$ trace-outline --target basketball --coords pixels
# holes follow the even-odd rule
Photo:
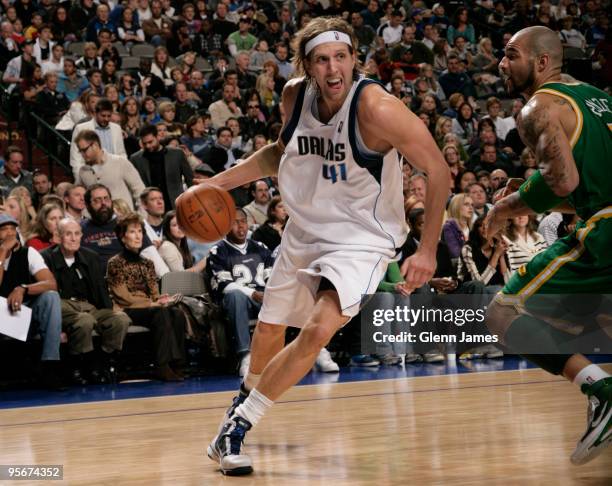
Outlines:
[[[230,193],[212,184],[201,184],[192,187],[178,197],[176,201],[176,208],[177,222],[187,236],[199,242],[214,242],[222,239],[230,231],[232,223],[235,218],[235,204]]]

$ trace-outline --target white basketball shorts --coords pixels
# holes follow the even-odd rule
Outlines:
[[[358,314],[363,295],[375,293],[391,259],[390,254],[336,245],[327,242],[313,241],[310,236],[289,222],[283,234],[280,251],[265,289],[263,304],[259,314],[259,320],[266,323],[284,325],[300,328],[304,326],[314,307],[316,294],[322,277],[328,279],[334,286],[338,293],[343,315],[351,318]]]

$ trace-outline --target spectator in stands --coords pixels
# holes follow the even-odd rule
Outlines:
[[[232,85],[227,83],[223,85],[223,98],[214,102],[209,106],[209,110],[211,117],[212,127],[215,129],[225,126],[227,119],[231,117],[242,117],[242,112],[235,100],[235,87]]]
[[[411,176],[409,180],[409,194],[415,197],[417,201],[425,202],[426,194],[426,176],[420,173],[418,173]]]
[[[470,197],[472,201],[473,209],[472,224],[478,217],[486,215],[488,211],[492,208],[491,204],[487,202],[487,195],[486,188],[483,184],[479,182],[475,182],[467,186],[466,192]]]
[[[559,238],[558,231],[559,226],[563,223],[563,214],[558,212],[551,212],[542,219],[538,227],[538,233],[541,234],[546,242],[547,246],[550,246]]]
[[[54,204],[49,203],[44,205],[38,213],[31,233],[26,242],[26,247],[31,247],[39,251],[59,244],[59,234],[57,230],[57,226],[59,221],[64,218],[64,210]]]
[[[38,213],[33,201],[30,191],[26,187],[22,186],[19,186],[14,188],[10,191],[9,196],[15,196],[24,202],[27,213],[33,222],[36,218]],[[44,198],[40,201],[44,204]]]
[[[81,132],[89,130],[95,132],[98,137],[100,146],[108,155],[125,157],[127,156],[123,139],[123,134],[120,125],[110,121],[113,113],[113,107],[111,102],[107,99],[101,99],[96,103],[94,119],[76,125],[73,132],[70,153],[70,164],[72,168],[75,181],[80,181],[79,176],[80,170],[84,163],[84,157],[79,151],[76,145],[76,139]]]
[[[42,66],[44,62],[51,60],[51,55],[52,49],[55,44],[52,40],[51,25],[43,24],[40,29],[33,48],[33,55],[37,63]]]
[[[275,196],[271,198],[267,211],[267,220],[260,226],[256,229],[252,236],[253,240],[258,241],[266,245],[269,250],[273,252],[281,242],[282,235],[288,216],[282,200],[280,196]]]
[[[238,29],[233,32],[228,36],[227,43],[230,54],[234,57],[237,55],[238,51],[243,51],[241,50],[249,51],[254,48],[254,47],[257,42],[257,38],[252,34],[249,31],[252,25],[251,19],[248,16],[244,15],[239,18]]]
[[[144,32],[146,40],[156,47],[166,43],[172,36],[172,20],[163,13],[162,1],[154,0],[150,2],[151,18],[142,21],[142,29]]]
[[[196,114],[196,104],[189,100],[189,95],[187,85],[181,81],[175,84],[175,95],[176,101],[175,105],[176,115],[176,121],[183,124],[192,116]]]
[[[490,176],[491,182],[491,190],[493,194],[500,188],[504,187],[508,179],[508,174],[502,169],[496,169],[492,171]]]
[[[108,30],[111,34],[111,42],[116,37],[117,29],[115,24],[109,19],[110,10],[107,4],[99,4],[96,10],[96,16],[92,19],[91,19],[87,25],[86,33],[85,37],[87,42],[97,42],[99,33],[102,29]]]
[[[436,121],[434,133],[434,137],[437,143],[440,148],[444,146],[444,139],[445,135],[452,132],[452,120],[449,118],[443,116],[439,116]],[[432,112],[431,110],[425,110],[430,114],[430,118]],[[420,110],[423,111],[423,106]],[[433,111],[435,112],[435,107]]]
[[[103,150],[99,135],[92,130],[81,130],[73,142],[79,152],[83,156],[85,163],[79,170],[78,180],[82,182],[85,187],[89,187],[95,184],[104,184],[115,196],[126,200],[130,206],[134,207],[145,187],[137,170],[128,160],[125,155],[115,155]]]
[[[23,168],[24,157],[23,152],[17,145],[9,145],[4,154],[4,165],[0,174],[0,192],[2,196],[7,197],[13,188],[23,186],[31,193],[33,192],[33,180],[32,173]]]
[[[86,28],[88,24],[96,15],[96,6],[93,0],[80,0],[74,3],[70,9],[69,14],[69,18],[75,29],[75,33],[82,33]]]
[[[169,88],[173,85],[174,81],[172,80],[170,71],[168,50],[164,46],[159,46],[155,49],[151,69],[151,75],[157,78],[163,84],[166,94]]]
[[[38,169],[33,172],[33,184],[32,203],[35,210],[40,209],[42,197],[53,192],[53,187],[48,175],[44,172]]]
[[[34,70],[35,60],[33,56],[33,41],[30,40],[23,43],[21,55],[11,58],[3,72],[2,81],[10,85],[8,89],[11,93],[15,90],[19,84],[29,77],[31,77]]]
[[[101,70],[103,62],[102,58],[98,54],[98,49],[95,42],[88,42],[84,44],[83,56],[78,59],[75,64],[78,71],[81,76],[87,75],[87,78],[89,78],[91,69]]]
[[[574,20],[571,15],[562,19],[562,28],[559,33],[559,36],[563,47],[569,47],[583,51],[586,47],[586,38],[580,31],[573,27]]]
[[[388,21],[380,25],[377,31],[378,43],[389,48],[397,44],[399,44],[402,39],[402,35],[404,28],[402,23],[403,17],[401,10],[393,10]]]
[[[41,63],[41,68],[44,75],[49,72],[53,72],[59,75],[59,74],[63,72],[64,56],[64,47],[60,44],[54,44],[51,50],[51,54],[50,58],[45,61]]]
[[[351,24],[358,41],[358,49],[360,54],[364,55],[368,53],[373,45],[376,37],[376,31],[369,25],[365,23],[361,12],[353,12],[351,15]]]
[[[477,155],[470,160],[468,167],[475,172],[482,170],[486,170],[492,172],[496,169],[503,169],[506,173],[506,174],[514,172],[514,165],[499,153],[496,147],[493,143],[486,143],[481,146],[480,156]]]
[[[43,90],[37,94],[36,101],[37,107],[37,111],[40,115],[42,119],[52,126],[56,125],[61,117],[67,112],[70,106],[70,102],[66,96],[57,90],[58,76],[55,72],[49,72],[44,75],[45,85]]]
[[[75,60],[68,58],[62,60],[63,66],[63,70],[58,75],[57,91],[65,95],[71,103],[77,100],[80,94],[86,90],[88,86],[86,79],[79,74],[76,68]]]
[[[82,245],[96,252],[99,256],[103,268],[105,268],[109,259],[121,251],[121,246],[115,233],[115,228],[117,221],[113,209],[113,202],[108,188],[101,184],[96,184],[88,189],[85,194],[85,202],[87,210],[90,215],[90,219],[85,219],[81,224],[83,235]],[[143,256],[153,262],[157,276],[160,278],[170,270],[161,258],[155,247],[145,234]]]
[[[474,45],[476,42],[476,36],[474,26],[469,22],[468,15],[469,10],[465,7],[460,7],[455,11],[455,15],[453,23],[448,29],[447,34],[447,39],[449,44],[453,45],[456,37],[461,36],[465,38],[470,44]]]
[[[139,142],[139,132],[143,124],[140,112],[140,106],[137,100],[133,95],[125,98],[120,107],[121,121],[121,127],[125,135],[124,143],[128,157],[140,149]]]
[[[547,248],[547,243],[543,236],[537,232],[537,225],[535,216],[529,216],[525,215],[516,217],[511,219],[506,232],[507,236],[507,243],[508,247],[507,252],[509,268],[512,273],[530,261],[533,257]]]
[[[514,118],[512,116],[504,118],[500,117],[501,107],[501,103],[499,99],[495,97],[489,97],[486,103],[487,114],[484,118],[490,118],[493,122],[495,126],[495,131],[498,138],[499,139],[504,141],[509,131],[516,127]]]
[[[473,69],[472,62],[473,57],[471,52],[468,48],[468,44],[466,43],[466,39],[462,36],[456,36],[451,53],[454,53],[460,60],[463,64],[467,72],[471,73]]]
[[[468,240],[461,250],[461,255],[457,272],[459,280],[464,283],[469,282],[479,282],[484,285],[487,293],[494,294],[498,292],[509,279],[510,273],[506,260],[506,253],[508,246],[502,237],[493,241],[485,239],[484,220],[484,215],[476,219],[470,232]]]
[[[149,328],[152,332],[156,368],[154,376],[163,381],[183,381],[181,369],[185,360],[184,344],[186,320],[182,311],[173,305],[175,301],[172,296],[159,294],[154,267],[150,261],[142,256],[144,233],[142,220],[139,215],[133,213],[118,221],[114,230],[123,250],[109,260],[107,270],[107,280],[110,293],[115,306],[121,308],[131,319],[134,324]]]
[[[155,187],[148,187],[140,194],[140,207],[146,214],[143,224],[144,224],[145,233],[157,248],[161,245],[162,237],[162,223],[165,212],[164,201],[163,194],[161,190]]]
[[[166,213],[163,219],[162,226],[162,231],[163,239],[158,251],[172,272],[179,271],[188,271],[198,273],[203,272],[206,266],[206,259],[202,259],[196,263],[189,249],[186,236],[178,224],[176,217],[176,211],[172,210]]]
[[[277,44],[275,50],[275,58],[274,60],[278,68],[278,76],[285,80],[289,80],[292,76],[294,72],[294,67],[289,58],[289,51],[287,45],[283,44]]]
[[[42,255],[47,265],[55,277],[61,301],[62,328],[68,335],[69,358],[72,382],[82,386],[89,382],[104,383],[109,381],[109,372],[114,356],[121,351],[126,333],[131,321],[125,313],[113,310],[111,301],[104,280],[104,272],[95,253],[81,246],[82,231],[78,222],[67,218],[58,223],[59,245],[44,251]],[[92,337],[93,330],[97,331],[101,341],[99,350],[95,353]]]
[[[0,213],[0,296],[6,298],[8,306],[10,312],[15,313],[20,311],[23,305],[30,307],[32,311],[31,329],[28,335],[32,336],[39,332],[42,340],[41,371],[42,382],[45,386],[54,389],[61,387],[57,365],[60,358],[61,317],[60,302],[55,279],[45,264],[43,259],[35,249],[23,247],[20,243],[17,231],[18,222],[12,217],[5,213]]]
[[[191,186],[193,182],[193,172],[182,150],[169,147],[162,147],[158,138],[157,126],[147,125],[140,130],[140,140],[142,149],[131,156],[130,160],[138,172],[147,187],[157,187],[162,191],[166,208],[175,208],[175,200],[184,190],[184,185]]]
[[[469,103],[464,102],[459,107],[457,118],[452,119],[452,128],[454,133],[460,138],[463,145],[468,146],[472,144],[477,136],[478,122],[472,107]]]
[[[447,245],[452,259],[455,260],[459,258],[461,253],[461,248],[468,239],[472,225],[473,207],[472,199],[466,193],[460,193],[452,197],[448,207],[448,218],[442,227],[443,240]]]
[[[434,60],[434,57],[431,51],[421,42],[416,40],[415,36],[416,32],[416,28],[412,23],[403,27],[401,42],[395,46],[391,52],[391,56],[392,60],[397,61],[401,60],[402,54],[406,52],[410,52],[412,56],[410,59],[410,64],[420,65],[421,63],[433,64]]]
[[[10,21],[5,20],[0,23],[0,65],[6,66],[11,59],[18,56],[20,52],[18,43],[13,37],[14,34],[13,25]]]
[[[80,184],[71,185],[65,190],[63,198],[65,205],[65,217],[70,218],[79,223],[85,219],[84,211],[85,209],[85,203],[84,196],[86,191],[86,187]]]
[[[268,208],[271,198],[268,183],[264,180],[259,180],[252,183],[250,187],[250,194],[253,199],[251,203],[241,209],[247,214],[247,221],[250,228],[264,224],[268,217]]]
[[[50,21],[54,40],[60,44],[67,42],[73,42],[77,40],[77,31],[68,17],[68,12],[66,7],[59,5],[53,12]]]
[[[461,93],[466,97],[475,97],[475,90],[472,82],[469,76],[464,71],[464,66],[456,54],[450,53],[447,58],[447,64],[448,70],[439,76],[439,82],[442,87],[447,98],[448,98],[455,93]]]
[[[18,233],[21,244],[25,241],[24,236],[30,235],[31,229],[32,221],[25,204],[24,200],[20,197],[16,195],[10,196],[4,199],[4,205],[0,205],[0,212],[5,212],[12,217],[18,222]]]
[[[451,175],[453,179],[459,176],[465,169],[461,161],[459,156],[459,152],[456,146],[452,144],[448,144],[443,147],[442,152],[447,163],[450,169]]]
[[[138,20],[141,18],[135,18],[133,9],[127,7],[123,9],[117,31],[119,40],[130,49],[135,44],[145,42],[145,35],[143,30],[140,26]],[[143,21],[148,20],[146,19],[140,19]]]
[[[250,347],[249,320],[256,317],[263,301],[263,292],[273,264],[271,253],[263,244],[247,238],[248,226],[246,213],[241,209],[237,209],[232,228],[226,238],[211,249],[206,266],[206,275],[210,282],[214,297],[227,314],[231,326],[236,338],[236,352],[240,360],[239,374],[245,377],[250,359],[249,351]]]
[[[367,8],[361,11],[361,17],[363,18],[363,22],[370,27],[376,32],[380,24],[380,19],[382,15],[379,9],[379,4],[378,0],[370,0],[367,4]]]

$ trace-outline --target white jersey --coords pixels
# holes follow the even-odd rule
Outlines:
[[[375,82],[361,77],[353,85],[341,109],[325,124],[318,120],[313,113],[316,109],[317,95],[310,82],[302,81],[292,116],[280,136],[286,147],[281,160],[278,175],[280,190],[290,218],[290,223],[309,235],[315,240],[349,248],[353,250],[375,251],[392,257],[406,239],[407,229],[404,213],[402,182],[402,158],[394,148],[385,155],[367,150],[361,140],[357,122],[357,105],[360,93],[365,86]]]

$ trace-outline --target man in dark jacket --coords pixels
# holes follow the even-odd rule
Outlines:
[[[142,127],[139,135],[143,149],[132,155],[129,159],[138,171],[146,187],[156,187],[160,188],[164,197],[165,207],[175,209],[175,200],[183,191],[183,182],[190,187],[193,182],[193,172],[182,150],[161,146],[157,136],[157,127],[150,125]]]
[[[98,257],[93,251],[81,247],[82,230],[80,224],[72,219],[66,217],[57,224],[61,243],[42,252],[43,258],[56,279],[61,301],[62,327],[67,334],[73,380],[79,384],[86,384],[88,380],[83,368],[87,368],[88,379],[95,382],[103,382],[108,379],[107,372],[112,362],[112,355],[120,351],[131,320],[125,313],[114,311],[105,283],[103,270],[101,269]],[[94,329],[101,337],[101,345],[99,355],[94,360],[94,351],[92,333]]]

